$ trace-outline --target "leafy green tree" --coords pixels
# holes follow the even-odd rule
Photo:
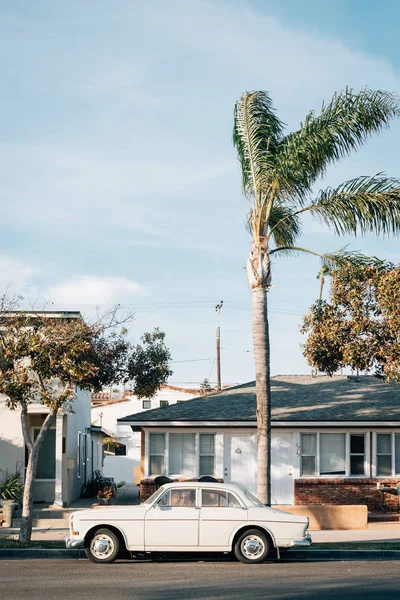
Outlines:
[[[30,541],[32,529],[33,485],[37,471],[39,452],[45,438],[59,411],[71,412],[75,395],[75,386],[88,391],[97,391],[115,382],[128,384],[135,394],[151,398],[172,372],[169,368],[170,354],[164,343],[164,334],[158,330],[143,335],[143,346],[134,346],[126,339],[126,329],[118,333],[110,332],[104,320],[91,325],[86,323],[80,318],[62,318],[42,312],[16,311],[12,302],[13,310],[0,312],[0,394],[6,395],[6,404],[12,410],[20,410],[23,436],[28,453],[28,461],[25,474],[20,541]],[[49,410],[36,439],[32,439],[28,424],[28,405],[36,400]],[[7,304],[3,296],[2,307]]]
[[[372,134],[388,127],[391,121],[400,114],[399,102],[392,94],[382,91],[374,91],[367,88],[356,94],[350,89],[334,95],[331,101],[323,104],[319,116],[311,110],[297,131],[285,135],[283,122],[276,115],[270,96],[265,91],[245,92],[235,104],[233,138],[241,168],[243,192],[250,202],[248,224],[252,237],[252,245],[247,262],[248,281],[252,291],[253,337],[256,377],[258,457],[258,495],[265,502],[270,504],[271,418],[270,378],[270,349],[267,304],[267,293],[271,283],[271,263],[274,258],[302,253],[312,254],[321,257],[323,265],[330,268],[348,264],[362,264],[366,262],[365,256],[342,249],[335,252],[323,253],[297,246],[302,228],[302,215],[309,214],[317,218],[339,235],[376,233],[381,234],[399,233],[400,225],[400,183],[384,176],[360,177],[344,183],[336,188],[330,188],[314,193],[313,187],[329,166],[361,147]]]
[[[375,374],[383,376],[388,380],[400,381],[400,266],[395,266],[389,263],[383,263],[379,266],[371,266],[354,268],[350,266],[331,272],[330,302],[319,300],[311,307],[309,313],[304,317],[302,331],[308,336],[303,348],[303,353],[308,362],[322,372],[331,375],[339,369],[346,367],[359,371],[370,372],[374,370]]]

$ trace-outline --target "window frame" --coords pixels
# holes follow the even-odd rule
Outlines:
[[[81,479],[82,475],[82,438],[83,432],[79,430],[78,429],[77,436],[77,444],[76,465],[76,475],[77,479]]]
[[[159,475],[177,477],[187,477],[189,474],[181,473],[174,473],[171,475],[169,468],[169,453],[170,451],[169,436],[175,434],[191,433],[195,435],[194,454],[194,472],[192,476],[196,478],[200,478],[200,435],[205,434],[214,435],[214,477],[217,470],[217,453],[216,449],[217,439],[217,431],[194,431],[186,428],[172,431],[166,430],[156,431],[158,430],[147,430],[145,433],[145,449],[146,447],[144,462],[145,477],[155,477]],[[150,442],[152,434],[160,435],[164,435],[164,453],[156,456],[164,456],[164,472],[160,473],[150,473],[151,463],[151,457],[156,455],[150,453]]]
[[[299,432],[299,463],[298,467],[299,471],[299,477],[302,479],[320,478],[325,479],[363,478],[368,478],[370,469],[369,457],[370,453],[369,434],[368,430],[346,430],[342,428],[338,429],[320,430],[315,430],[311,431],[303,430]],[[320,436],[324,434],[333,434],[331,433],[345,434],[345,474],[321,474],[320,463],[321,452],[320,454],[321,439]],[[315,465],[315,475],[302,475],[302,463],[301,436],[313,434],[316,436]],[[358,453],[351,453],[351,434],[364,435],[364,474],[351,475],[351,456]],[[375,452],[374,456],[376,456],[376,440],[375,443]],[[376,462],[375,467],[376,470]]]
[[[167,441],[166,443],[167,433],[165,432],[150,432],[148,439],[148,449],[147,453],[148,457],[148,465],[147,469],[149,477],[163,475],[163,473],[150,473],[151,463],[151,458],[154,456],[158,457],[162,456],[164,460],[164,472],[167,468],[168,462],[168,453],[166,453]],[[153,435],[164,435],[164,453],[151,453],[151,445],[150,436]]]
[[[206,476],[211,476],[215,477],[216,463],[216,438],[214,433],[198,432],[197,437],[198,435],[198,465],[197,469],[199,477]],[[213,453],[201,453],[201,435],[212,435],[214,439],[213,440]],[[213,458],[213,468],[212,473],[202,473],[200,465],[201,465],[201,458],[205,456]]]
[[[151,400],[142,400],[142,409],[145,410],[150,410],[151,408]],[[147,404],[148,404],[148,406],[144,406]]]
[[[396,474],[396,449],[395,444],[396,434],[400,436],[400,431],[396,431],[392,430],[374,431],[373,434],[373,453],[374,461],[373,476],[376,478],[386,479],[389,478],[396,478],[400,477],[400,472]],[[391,473],[389,476],[388,474],[382,475],[378,474],[378,454],[377,450],[378,446],[378,440],[377,436],[381,434],[391,435]],[[400,455],[398,458],[400,459]]]

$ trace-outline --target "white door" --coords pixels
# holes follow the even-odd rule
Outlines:
[[[225,434],[224,449],[224,481],[230,483],[236,483],[248,489],[253,492],[256,492],[256,469],[257,461],[256,434]]]
[[[271,447],[272,445],[271,458],[271,504],[284,504],[293,505],[294,501],[293,461],[293,454],[292,433],[281,433],[279,434],[272,434]]]

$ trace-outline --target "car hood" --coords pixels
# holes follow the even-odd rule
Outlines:
[[[278,509],[272,507],[266,506],[261,507],[257,506],[258,507],[249,507],[248,510],[249,519],[254,519],[274,521],[279,522],[304,523],[305,525],[308,521],[307,516],[297,515]]]

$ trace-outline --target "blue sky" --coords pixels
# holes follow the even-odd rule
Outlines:
[[[233,105],[244,90],[267,89],[289,130],[296,128],[309,109],[318,109],[323,99],[349,85],[358,90],[365,85],[400,93],[400,69],[396,28],[400,15],[400,5],[394,0],[381,6],[369,1],[201,1],[72,0],[65,2],[17,0],[0,5],[1,82],[0,197],[2,210],[0,245],[0,288],[8,285],[39,306],[46,298],[54,309],[79,309],[90,315],[94,305],[108,306],[118,302],[137,312],[131,335],[136,337],[157,325],[164,330],[174,358],[172,383],[197,383],[205,377],[215,380],[215,303],[225,300],[221,314],[223,383],[253,379],[250,297],[244,267],[251,240],[244,227],[247,203],[241,195],[239,171],[231,139]],[[270,295],[272,373],[306,373],[310,371],[301,354],[300,318],[318,294],[318,260],[313,258],[279,259],[274,265],[274,285]],[[330,170],[320,187],[335,184],[355,176],[383,172],[400,177],[398,150],[399,122],[373,139],[358,153]],[[352,248],[398,262],[398,241],[373,238],[337,239],[317,221],[306,221],[301,244],[322,251],[350,244]]]

